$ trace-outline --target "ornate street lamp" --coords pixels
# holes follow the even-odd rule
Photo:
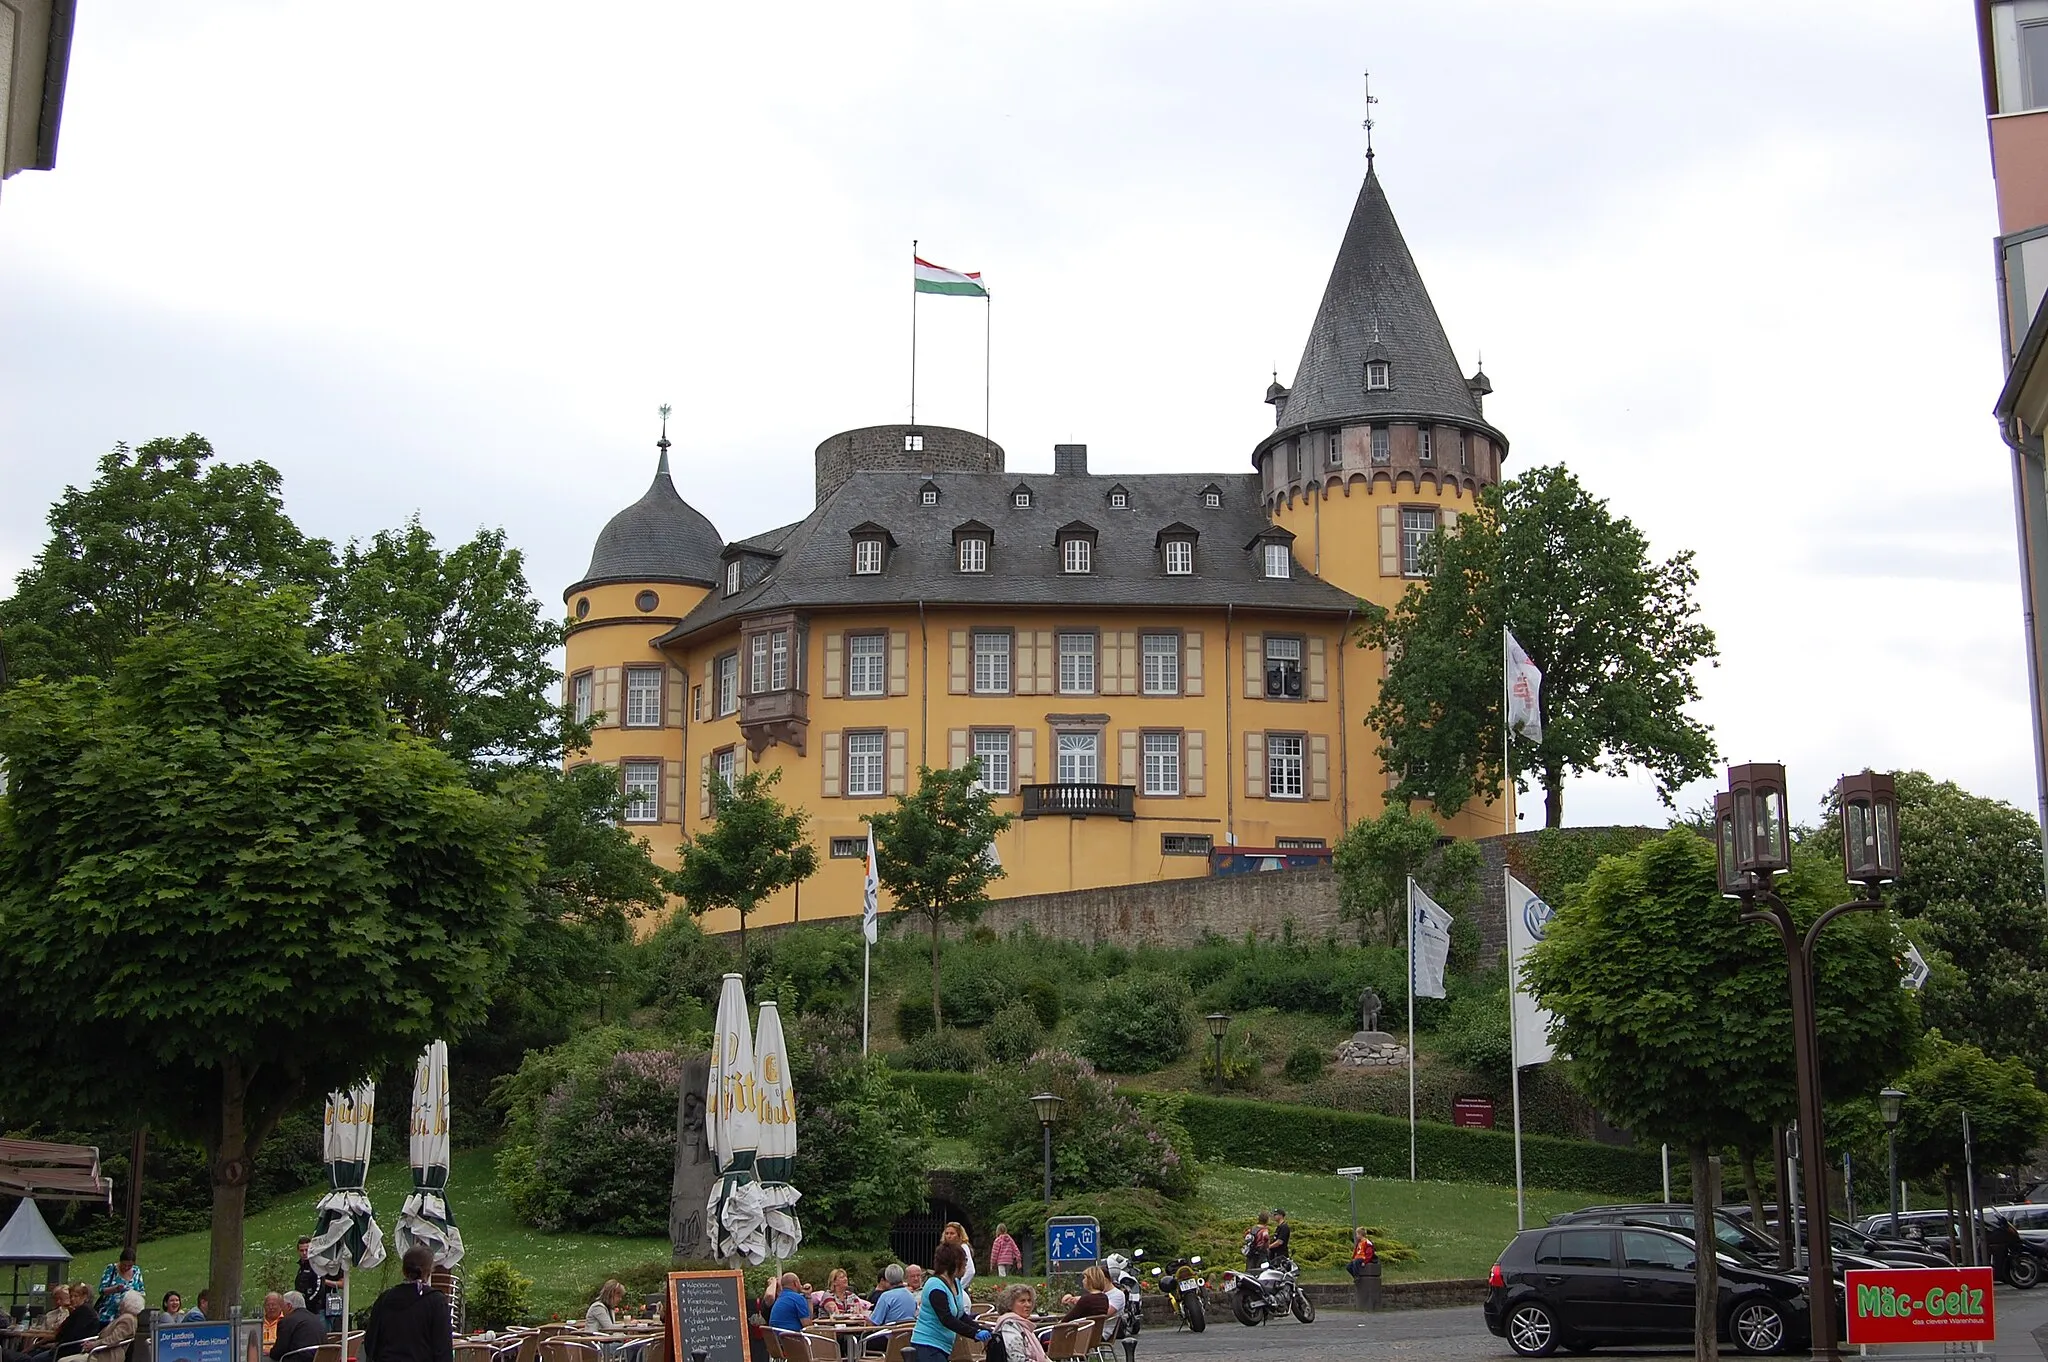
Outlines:
[[[1842,819],[1845,874],[1849,882],[1861,884],[1873,895],[1879,885],[1897,880],[1899,872],[1899,857],[1896,833],[1896,801],[1894,781],[1890,775],[1867,772],[1842,778],[1836,789]]]
[[[1047,1091],[1032,1096],[1030,1100],[1041,1123],[1043,1140],[1043,1200],[1049,1204],[1052,1199],[1053,1183],[1052,1138],[1052,1125],[1057,1118],[1064,1099]]]
[[[1232,1018],[1230,1014],[1217,1012],[1206,1015],[1205,1022],[1212,1039],[1213,1055],[1212,1079],[1220,1092],[1222,1085],[1222,1074],[1221,1059],[1222,1043]]]
[[[1890,1234],[1896,1239],[1900,1232],[1898,1223],[1899,1207],[1896,1135],[1902,1116],[1902,1106],[1906,1093],[1896,1087],[1885,1087],[1878,1096],[1879,1110],[1887,1132],[1889,1180]]]

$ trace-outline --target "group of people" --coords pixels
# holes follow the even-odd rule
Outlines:
[[[430,1285],[435,1260],[431,1250],[415,1245],[400,1260],[404,1280],[380,1294],[372,1305],[361,1338],[359,1356],[363,1362],[453,1362],[453,1315],[447,1296]],[[302,1260],[298,1281],[292,1291],[265,1295],[260,1339],[252,1349],[251,1362],[312,1362],[329,1337],[329,1317],[313,1303],[323,1304],[339,1279],[322,1279],[305,1258],[308,1241],[301,1241]],[[310,1272],[313,1276],[314,1297],[302,1289]]]
[[[1277,1262],[1284,1263],[1290,1260],[1291,1227],[1284,1209],[1275,1208],[1269,1213],[1262,1210],[1244,1237],[1241,1251],[1246,1261],[1247,1271],[1255,1273]]]
[[[51,1305],[38,1320],[39,1328],[55,1330],[48,1341],[34,1348],[25,1350],[0,1348],[0,1362],[55,1362],[104,1348],[123,1349],[136,1337],[139,1321],[148,1304],[140,1290],[123,1291],[102,1303],[107,1307],[107,1318],[103,1321],[90,1289],[83,1282],[67,1287],[59,1285],[51,1295]],[[103,1362],[123,1362],[122,1357],[110,1351]]]

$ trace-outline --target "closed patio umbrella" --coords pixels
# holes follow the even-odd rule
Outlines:
[[[802,1242],[802,1227],[792,1210],[802,1194],[788,1182],[798,1140],[792,1081],[789,1075],[786,1044],[776,1001],[766,1000],[760,1004],[755,1051],[759,1132],[755,1165],[767,1226],[769,1254],[778,1259],[793,1258]]]
[[[438,1267],[454,1268],[464,1256],[463,1240],[445,1196],[449,1177],[450,1142],[447,1045],[441,1040],[429,1045],[418,1061],[413,1090],[409,1140],[413,1187],[404,1202],[393,1233],[400,1256],[417,1244],[432,1250]]]
[[[754,1169],[758,1143],[757,1084],[752,1035],[741,975],[730,972],[724,976],[716,1019],[713,1054],[707,1091],[706,1132],[719,1174],[707,1204],[707,1218],[713,1255],[733,1263],[742,1257],[757,1265],[768,1255],[765,1212]]]
[[[332,1189],[317,1203],[318,1218],[308,1253],[309,1262],[323,1277],[342,1272],[342,1358],[348,1358],[350,1299],[354,1268],[374,1268],[383,1262],[386,1248],[364,1187],[372,1144],[374,1109],[374,1084],[364,1083],[347,1092],[331,1092],[326,1103],[322,1151]]]

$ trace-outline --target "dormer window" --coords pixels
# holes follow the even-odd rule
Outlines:
[[[928,480],[920,487],[919,501],[922,506],[936,506],[939,501],[939,489],[936,483]]]
[[[1012,497],[1012,506],[1017,509],[1029,509],[1032,503],[1031,491],[1027,487],[1020,485],[1013,490]]]
[[[968,521],[954,530],[957,570],[963,573],[985,573],[988,569],[993,532],[988,526],[976,521]]]
[[[1111,509],[1123,510],[1129,508],[1129,497],[1126,488],[1119,486],[1114,488],[1109,492],[1108,503]]]
[[[872,575],[881,573],[883,562],[883,542],[880,538],[870,537],[856,540],[854,544],[854,571],[856,575]]]
[[[1194,543],[1190,538],[1171,538],[1164,541],[1163,546],[1164,569],[1167,575],[1192,575]]]
[[[1419,461],[1426,464],[1433,462],[1433,431],[1427,427],[1423,427],[1418,430],[1418,455]]]
[[[1270,579],[1285,579],[1291,577],[1291,554],[1287,544],[1270,542],[1264,545],[1264,576]]]
[[[1366,363],[1366,386],[1368,390],[1383,390],[1391,387],[1388,361],[1382,360],[1371,360]]]
[[[1214,484],[1209,484],[1203,488],[1202,497],[1205,508],[1212,509],[1219,509],[1223,503],[1220,488]]]
[[[1097,533],[1093,527],[1077,521],[1061,528],[1058,539],[1062,572],[1069,574],[1087,574],[1092,572],[1093,552],[1096,545]]]
[[[738,594],[742,586],[743,575],[741,562],[736,560],[727,563],[725,571],[725,595],[730,596]]]
[[[904,448],[906,452],[922,452],[924,448],[924,435],[920,432],[908,432],[904,438]]]

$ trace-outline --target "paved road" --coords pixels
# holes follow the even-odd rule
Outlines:
[[[1198,1335],[1174,1331],[1170,1325],[1148,1327],[1139,1338],[1138,1362],[1168,1358],[1189,1360],[1254,1358],[1278,1362],[1357,1362],[1361,1359],[1485,1359],[1489,1362],[1507,1362],[1515,1357],[1504,1341],[1488,1333],[1477,1306],[1448,1309],[1391,1312],[1368,1315],[1323,1309],[1314,1324],[1305,1326],[1289,1320],[1247,1329],[1226,1316]],[[2006,1362],[2048,1362],[2048,1287],[2021,1293],[2001,1284],[1995,1296],[1999,1327],[1997,1355]],[[1594,1356],[1599,1359],[1645,1358],[1663,1362],[1691,1356],[1690,1346],[1632,1352],[1603,1349]]]

